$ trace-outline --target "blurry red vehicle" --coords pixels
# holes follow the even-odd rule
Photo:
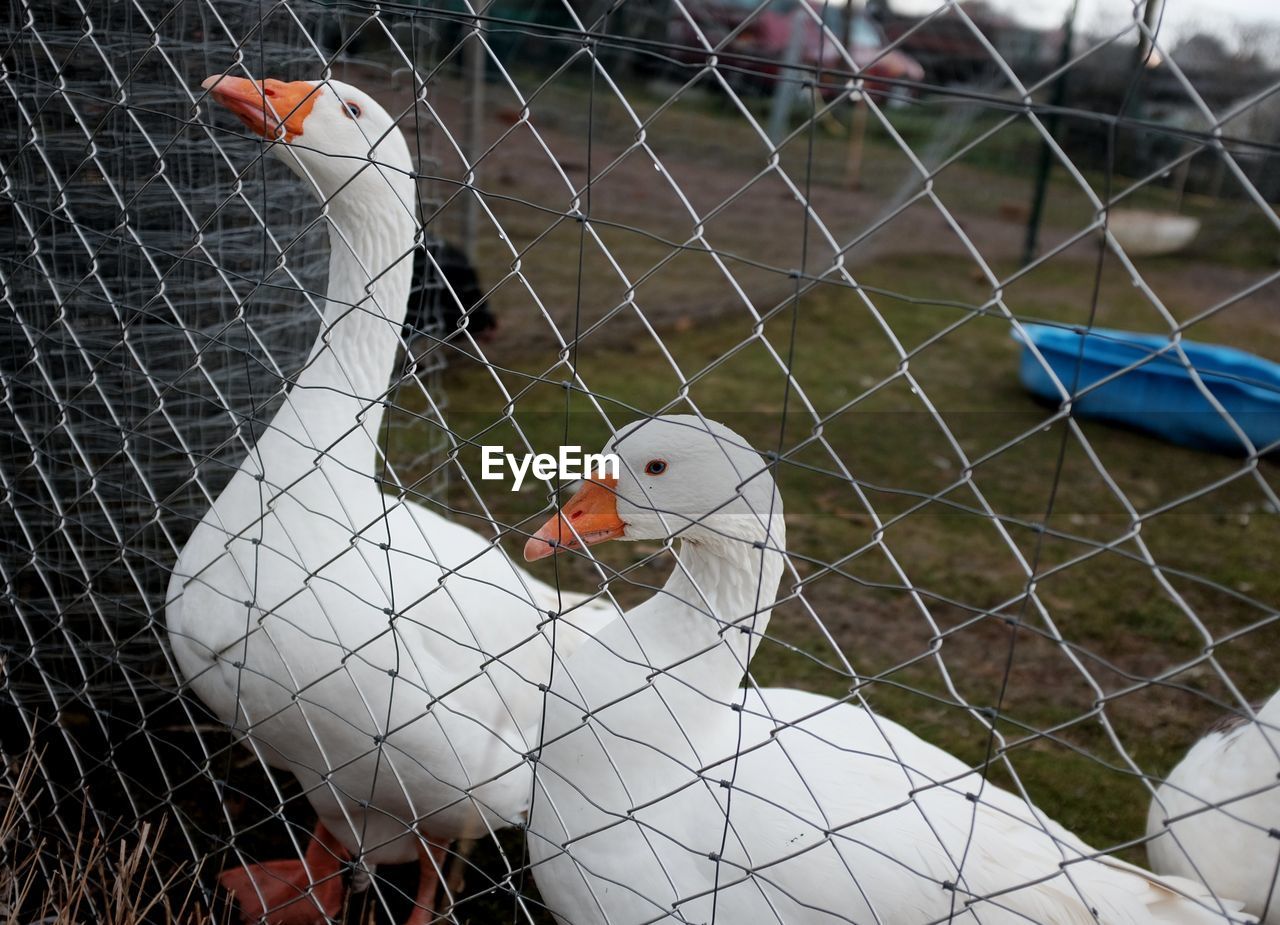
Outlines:
[[[836,42],[845,36],[845,6],[816,0],[683,0],[683,12],[674,12],[669,23],[669,39],[680,48],[679,56],[690,64],[706,60],[707,55],[693,50],[703,47],[703,39],[719,51],[718,58],[731,82],[743,89],[764,90],[771,87],[784,63],[795,27],[800,29],[799,66],[833,72],[823,76],[824,95],[834,97],[849,67]],[[905,98],[915,94],[910,84],[922,82],[925,72],[920,64],[900,50],[885,50],[885,37],[879,26],[860,9],[852,9],[849,54],[866,79],[866,90],[880,97]],[[826,23],[826,32],[818,25],[817,18]]]

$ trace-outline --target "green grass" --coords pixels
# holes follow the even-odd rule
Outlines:
[[[485,143],[495,145],[480,171],[480,185],[504,235],[483,227],[476,256],[495,311],[513,322],[526,347],[554,347],[543,312],[568,340],[576,320],[584,331],[615,310],[632,317],[629,298],[660,328],[690,318],[702,323],[717,314],[741,318],[741,297],[708,252],[717,253],[756,305],[767,306],[788,297],[793,267],[828,273],[837,257],[864,283],[912,296],[985,305],[992,289],[968,279],[977,268],[952,260],[973,245],[1002,277],[1012,275],[1022,248],[1035,152],[1025,124],[1014,122],[933,177],[929,191],[959,225],[959,234],[930,199],[919,199],[923,180],[880,122],[870,118],[858,190],[849,187],[849,142],[835,117],[787,142],[777,162],[789,178],[807,189],[838,249],[805,227],[796,194],[770,166],[770,147],[712,88],[702,86],[662,109],[667,90],[627,88],[627,98],[644,124],[643,142],[630,116],[612,95],[598,87],[587,121],[588,84],[570,72],[540,89],[528,103],[539,137],[517,121],[518,107],[511,91],[491,85]],[[1273,270],[1280,236],[1257,205],[1240,199],[1177,198],[1169,188],[1148,183],[1124,201],[1129,206],[1195,214],[1205,225],[1186,255],[1135,260],[1136,271],[1168,301],[1173,316],[1184,322]],[[1093,302],[1091,272],[1098,239],[1093,235],[1031,274],[1008,284],[1001,293],[1019,314],[1084,323]],[[951,133],[942,114],[927,107],[887,113],[925,163],[934,165],[992,124],[987,115]],[[1050,183],[1041,236],[1043,254],[1095,220],[1094,206],[1073,179],[1057,168]],[[1130,320],[1141,329],[1168,328],[1112,257],[1107,257],[1099,299],[1107,324]],[[914,319],[902,334],[925,336],[957,317],[955,313],[876,296],[877,301]],[[1251,344],[1260,299],[1222,314],[1220,326],[1238,342]],[[879,380],[886,374],[886,338],[869,328],[872,347],[858,373]],[[748,325],[716,331],[689,373],[750,332]],[[565,213],[588,205],[580,191],[590,163],[593,176],[589,206],[594,237]],[[434,219],[434,229],[445,236],[454,234],[463,209],[459,198]],[[435,99],[450,120],[461,88],[443,81]],[[612,323],[588,345],[600,351],[621,326]],[[1084,179],[1099,197],[1107,191],[1106,177],[1087,173]],[[678,378],[663,368],[662,394],[674,394]],[[463,168],[444,155],[438,173],[449,177]],[[966,337],[972,350],[1001,339]],[[539,85],[536,74],[518,80],[528,92]],[[857,393],[843,376],[844,400]],[[1133,182],[1116,177],[1113,194]],[[628,346],[626,333],[609,348]]]
[[[940,95],[927,96],[904,108],[883,107],[867,118],[858,182],[861,190],[891,200],[919,193],[924,183],[908,151],[932,172],[933,190],[958,218],[1004,218],[1022,224],[1031,202],[1042,137],[1029,120],[985,103],[973,104]],[[603,85],[593,87],[586,62],[579,62],[549,81],[546,71],[516,73],[516,83],[533,98],[534,123],[582,140],[589,126],[601,151],[635,145],[640,137],[631,113],[643,123],[643,142],[663,159],[693,159],[746,178],[768,165],[771,149],[738,108],[744,107],[761,127],[768,123],[770,97],[747,94],[733,102],[710,75],[704,74],[686,88],[675,82],[633,84],[626,88],[626,107]],[[1274,266],[1280,242],[1274,219],[1249,199],[1226,169],[1215,186],[1224,195],[1178,194],[1178,171],[1135,185],[1135,179],[1088,168],[1081,178],[1100,202],[1125,194],[1116,206],[1193,215],[1204,223],[1194,251],[1198,260],[1231,266],[1264,269]],[[781,148],[779,163],[798,182],[842,190],[850,185],[847,105],[830,106],[810,131],[808,97],[799,98],[793,111],[794,136]],[[1093,221],[1097,212],[1077,181],[1055,159],[1043,219],[1045,226],[1073,232]],[[492,84],[491,93],[514,104],[510,91]]]
[[[991,295],[958,257],[882,261],[859,279],[869,289],[891,289],[913,299],[871,296],[910,360],[904,365],[877,321],[850,288],[820,286],[764,323],[760,338],[746,316],[712,319],[660,337],[671,356],[632,325],[632,338],[583,342],[577,354],[577,371],[617,424],[639,412],[682,411],[681,386],[705,413],[724,420],[761,448],[785,450],[779,477],[787,509],[788,545],[819,626],[785,579],[781,604],[752,670],[760,684],[799,686],[840,698],[856,687],[880,710],[969,762],[982,761],[990,744],[984,728],[959,706],[949,684],[970,704],[999,709],[1011,761],[1037,804],[1099,848],[1141,836],[1147,803],[1141,782],[1112,743],[1103,716],[1137,766],[1149,773],[1165,772],[1217,711],[1210,698],[1232,702],[1221,682],[1203,662],[1168,679],[1177,687],[1142,683],[1197,658],[1206,643],[1176,599],[1179,595],[1215,639],[1262,621],[1280,598],[1280,577],[1269,563],[1280,529],[1249,474],[1145,521],[1140,536],[1098,553],[1095,544],[1125,537],[1130,520],[1074,436],[1038,427],[1051,412],[1027,399],[1016,382],[1016,349],[1004,320],[940,302],[982,305]],[[586,397],[559,386],[569,372],[550,352],[512,351],[494,373],[475,364],[456,366],[446,377],[451,426],[488,443],[514,443],[509,426],[497,426],[503,401],[494,377],[517,399],[514,416],[538,452],[571,442],[598,448],[608,431]],[[1241,470],[1240,461],[1174,447],[1137,434],[1084,421],[1082,428],[1111,477],[1142,514]],[[1022,317],[1084,322],[1093,281],[1088,264],[1053,264],[1031,285],[1006,292],[1007,304]],[[1273,689],[1277,627],[1267,625],[1216,647],[1217,662],[1247,695],[1264,696]],[[1158,320],[1124,275],[1108,266],[1103,274],[1099,324],[1156,329]],[[479,482],[496,518],[531,531],[547,516],[548,500],[540,487],[514,493]],[[1275,348],[1269,329],[1225,313],[1205,323],[1205,337]],[[961,463],[905,377],[910,372],[976,466],[970,483],[961,480]],[[792,360],[801,391],[824,421],[825,447],[813,441],[813,422],[767,347]],[[595,587],[600,579],[583,561],[560,562],[560,579],[575,590]],[[1037,592],[1047,614],[1018,600],[1027,581],[1011,545],[1037,572]],[[650,546],[602,546],[601,558],[614,567],[632,563]],[[881,521],[892,521],[882,534],[841,467],[846,467]],[[615,581],[614,590],[628,603],[644,598],[646,591]],[[449,502],[461,511],[475,510],[465,491],[455,489]],[[640,584],[663,577],[648,568],[633,578]],[[478,474],[476,454],[465,452],[462,465]],[[1158,575],[1144,563],[1147,552],[1166,570]],[[554,565],[539,563],[537,573],[554,581]],[[1002,537],[983,506],[1001,515]],[[521,537],[512,535],[507,548],[518,555]],[[1098,689],[1071,662],[1085,666]],[[822,566],[840,560],[838,574]]]

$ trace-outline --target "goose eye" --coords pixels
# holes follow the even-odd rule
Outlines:
[[[344,114],[353,119],[359,118],[362,114],[362,109],[358,104],[352,101],[346,101],[343,105]]]
[[[659,459],[653,459],[647,463],[644,470],[647,474],[655,476],[663,474],[666,470],[668,466],[666,461]]]

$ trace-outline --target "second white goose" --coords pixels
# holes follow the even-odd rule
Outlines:
[[[1160,879],[1134,866],[1100,855],[1021,798],[993,785],[960,761],[885,718],[850,704],[796,690],[743,691],[743,673],[768,622],[784,566],[785,538],[782,503],[768,468],[744,440],[722,425],[678,415],[644,422],[620,432],[608,445],[623,461],[618,480],[589,482],[526,544],[527,559],[612,539],[679,539],[678,565],[660,591],[601,630],[557,670],[551,688],[529,825],[531,863],[542,896],[561,923],[627,925],[658,921],[807,925],[822,923],[1055,923],[1225,923],[1235,909],[1188,882]]]

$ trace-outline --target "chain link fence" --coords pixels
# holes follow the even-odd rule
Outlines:
[[[288,921],[739,922],[1269,919],[1280,856],[1276,689],[1277,394],[1275,308],[1280,265],[1278,23],[1232,33],[1195,30],[1177,5],[1114,0],[1030,26],[997,4],[941,2],[928,11],[801,0],[492,3],[17,1],[5,20],[0,176],[10,244],[0,262],[3,423],[3,903],[8,921]],[[616,432],[624,472],[596,496],[555,479],[487,480],[486,445],[515,454],[600,449]],[[283,81],[272,106],[297,163],[225,95],[264,77]],[[1249,863],[1206,861],[1201,844],[1246,846]],[[1185,767],[1161,784],[1210,724],[1227,719]],[[1126,863],[1185,878],[1157,889]],[[288,96],[301,80],[320,81],[316,99]],[[357,164],[337,183],[323,164]]]

